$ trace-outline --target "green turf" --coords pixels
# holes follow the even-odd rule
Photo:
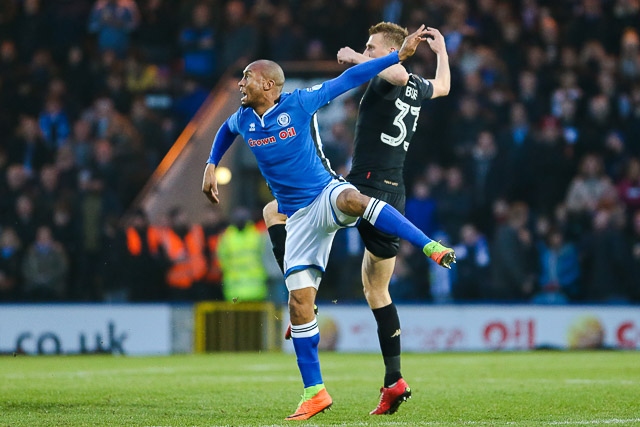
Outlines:
[[[406,354],[403,358],[403,372],[413,391],[413,397],[393,416],[369,416],[368,412],[376,406],[383,370],[380,355],[321,353],[325,383],[334,400],[334,409],[297,425],[396,426],[515,425],[519,426],[574,425],[640,425],[640,352],[532,352],[527,353],[437,354]],[[292,425],[282,419],[294,410],[302,390],[294,355],[274,353],[248,354],[244,353],[158,357],[69,356],[65,357],[0,357],[0,426],[265,426]]]

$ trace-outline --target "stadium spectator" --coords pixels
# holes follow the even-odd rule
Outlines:
[[[389,294],[394,302],[403,303],[414,301],[428,302],[431,298],[430,289],[430,283],[429,264],[422,254],[414,249],[411,245],[401,240],[392,275],[389,284]]]
[[[461,160],[470,156],[476,137],[484,127],[484,120],[482,116],[478,100],[474,97],[466,95],[460,99],[458,112],[455,116],[450,127],[453,152],[456,159]]]
[[[37,229],[40,224],[36,214],[32,197],[27,194],[22,194],[17,197],[13,210],[13,214],[8,221],[16,231],[19,237],[20,241],[27,242],[33,242],[36,236]]]
[[[62,145],[67,142],[67,139],[71,134],[70,125],[67,115],[63,108],[61,100],[55,96],[49,96],[45,102],[45,107],[40,113],[38,119],[40,130],[49,149],[53,152]]]
[[[254,50],[257,45],[257,31],[247,14],[245,3],[239,0],[229,0],[224,7],[224,17],[220,34],[219,57],[219,70],[235,69],[243,66],[250,61],[254,54]]]
[[[534,135],[531,147],[527,151],[527,162],[521,166],[525,177],[526,186],[523,195],[529,202],[534,212],[539,215],[550,215],[558,203],[562,202],[566,194],[566,189],[573,174],[574,166],[573,152],[562,136],[558,121],[555,117],[547,116],[542,121],[540,127]]]
[[[205,211],[205,217],[203,220],[203,227],[206,243],[205,252],[207,260],[207,272],[204,278],[195,284],[195,298],[199,300],[223,300],[224,296],[222,291],[223,281],[223,275],[218,252],[218,246],[221,235],[228,226],[228,221],[220,209],[210,208]]]
[[[268,54],[263,56],[269,57],[276,61],[284,61],[295,60],[303,56],[303,50],[304,30],[300,24],[294,21],[291,10],[286,7],[279,7],[273,13],[273,19],[268,22],[265,29],[265,33]]]
[[[11,164],[19,164],[23,166],[30,176],[36,175],[39,171],[41,167],[51,159],[53,153],[47,145],[42,137],[40,129],[35,118],[28,116],[23,116],[20,120],[20,125],[14,139],[9,143],[8,150],[8,162]]]
[[[488,296],[490,291],[490,275],[491,255],[488,242],[485,236],[471,223],[466,223],[461,226],[460,231],[459,243],[453,246],[456,253],[456,266],[452,283],[452,296],[454,301],[459,302],[467,302],[481,300]]]
[[[166,293],[164,277],[167,266],[160,255],[160,229],[151,226],[144,211],[138,209],[133,212],[125,229],[126,251],[123,262],[126,268],[124,268],[125,276],[122,280],[127,284],[126,289],[129,293],[129,300],[133,302],[145,302],[166,300]]]
[[[54,239],[60,243],[68,257],[68,271],[67,278],[68,288],[72,288],[72,285],[76,282],[78,267],[79,252],[78,227],[76,221],[77,217],[74,213],[72,206],[72,202],[68,196],[64,196],[57,201],[53,207],[53,211],[47,223],[51,228]],[[68,289],[66,296],[67,300],[72,296],[68,293],[73,289]]]
[[[88,26],[89,32],[96,34],[98,47],[101,51],[112,50],[119,58],[124,58],[129,46],[131,33],[135,30],[139,23],[139,13],[137,5],[134,0],[97,0],[92,9],[89,18]]]
[[[46,226],[40,226],[37,230],[37,234],[33,243],[27,249],[23,260],[22,271],[24,278],[24,296],[27,301],[60,301],[66,296],[66,282],[65,277],[68,270],[67,256],[61,244],[54,240],[50,228]]]
[[[489,226],[491,207],[497,198],[504,195],[506,185],[504,175],[505,169],[504,156],[498,150],[494,134],[487,129],[479,133],[469,155],[464,160],[465,175],[471,188],[474,215],[481,231],[487,230]]]
[[[20,164],[12,164],[7,167],[3,176],[2,197],[0,197],[0,216],[1,224],[10,224],[15,212],[15,205],[18,198],[29,191],[29,175],[25,167]]]
[[[193,288],[194,283],[203,279],[207,272],[207,261],[205,255],[205,238],[203,229],[200,224],[193,224],[189,222],[186,212],[181,207],[173,207],[168,213],[168,226],[161,231],[160,241],[162,254],[164,254],[168,263],[165,279],[165,283],[167,287],[167,295],[170,300],[185,301],[190,301],[195,298]]]
[[[489,299],[499,301],[522,301],[530,297],[534,290],[536,276],[535,265],[536,258],[534,242],[528,226],[529,216],[529,208],[525,203],[517,202],[509,206],[507,223],[499,226],[493,239],[491,250],[492,282],[488,295]]]
[[[145,0],[140,3],[140,24],[136,33],[134,40],[141,53],[144,58],[153,64],[167,64],[171,61],[174,54],[177,26],[177,22],[174,18],[174,13],[173,9],[175,5],[171,0]]]
[[[602,162],[602,158],[595,154],[589,154],[581,159],[578,173],[572,180],[567,192],[565,201],[573,228],[583,230],[590,230],[592,223],[592,218],[605,194],[610,194],[613,187],[611,180],[605,173]]]
[[[220,235],[217,247],[218,256],[222,273],[223,293],[226,301],[263,301],[267,299],[267,274],[262,260],[266,236],[264,230],[260,230],[251,219],[250,211],[244,207],[236,207],[230,215],[230,224]]]
[[[200,107],[204,102],[209,94],[208,90],[195,79],[191,77],[186,77],[183,81],[180,93],[175,99],[173,111],[174,111],[179,127],[182,128],[193,118]]]
[[[87,59],[86,53],[81,47],[76,45],[69,48],[67,54],[65,63],[61,64],[62,72],[62,77],[65,81],[69,97],[76,100],[81,105],[86,105],[91,101],[93,92],[97,83],[93,80],[89,62]]]
[[[99,299],[99,293],[103,280],[100,267],[103,261],[100,257],[103,244],[103,229],[106,219],[111,215],[120,215],[122,211],[119,203],[114,194],[113,190],[109,188],[108,181],[103,174],[97,171],[85,171],[80,174],[79,192],[76,201],[76,209],[78,213],[76,220],[79,232],[76,282],[71,284],[70,294],[72,298],[87,301]]]
[[[457,242],[459,238],[459,233],[465,223],[470,220],[473,212],[473,197],[468,187],[465,183],[463,173],[460,167],[452,166],[445,171],[445,185],[437,195],[436,202],[437,222],[441,231],[446,235],[447,240],[453,242]]]
[[[610,130],[606,136],[603,158],[605,170],[608,176],[615,182],[619,181],[623,175],[626,163],[631,157],[630,153],[622,133],[617,130]]]
[[[22,61],[28,61],[33,55],[36,50],[44,44],[48,44],[50,34],[45,13],[42,9],[40,0],[26,0],[22,2],[22,9],[16,20],[16,31],[15,36],[17,48]]]
[[[10,302],[19,300],[21,296],[23,280],[22,279],[22,248],[20,240],[16,232],[10,227],[4,227],[0,233],[0,301],[5,302]]]
[[[215,77],[217,72],[217,50],[215,32],[211,18],[211,6],[207,3],[203,2],[195,5],[192,12],[191,23],[180,31],[180,42],[184,72],[186,76],[198,79],[200,82],[210,84]]]
[[[563,304],[577,299],[580,294],[579,284],[580,274],[580,263],[578,250],[572,242],[567,242],[561,230],[552,227],[538,244],[539,266],[540,273],[538,279],[539,291],[532,297],[532,302],[540,304]]]
[[[439,226],[438,219],[443,217],[439,215],[441,195],[437,202],[430,193],[430,188],[424,180],[415,180],[410,196],[406,198],[405,211],[405,216],[421,230],[428,235],[432,235],[439,230]]]
[[[596,303],[627,303],[629,299],[629,270],[626,266],[628,255],[625,237],[622,229],[623,223],[610,208],[598,208],[593,212],[592,219],[593,224],[591,230],[585,234],[581,242],[582,268],[584,272],[584,279],[582,296],[587,302]]]
[[[101,261],[98,272],[99,282],[98,299],[102,301],[120,303],[126,302],[130,300],[130,293],[131,285],[127,280],[127,271],[121,267],[125,264],[127,254],[126,237],[122,229],[118,223],[118,217],[111,215],[104,220],[101,238],[102,245],[99,257]],[[151,279],[154,275],[149,275],[145,280]]]
[[[59,184],[61,191],[65,191],[74,195],[78,188],[80,168],[77,167],[71,145],[67,144],[67,145],[60,147],[57,152],[54,159],[54,163],[58,173]],[[88,168],[81,169],[84,171],[88,170]]]
[[[533,127],[529,121],[526,110],[523,104],[519,102],[514,102],[510,105],[509,118],[509,124],[497,134],[497,140],[498,150],[505,154],[505,176],[509,177],[508,181],[506,185],[505,194],[509,197],[515,197],[526,194],[527,190],[527,182],[528,178],[526,172],[527,166],[530,161],[530,153],[533,143]]]
[[[125,61],[124,68],[124,77],[126,88],[125,93],[129,93],[133,96],[146,93],[152,89],[159,72],[159,67],[153,64],[144,62],[141,56],[134,51],[130,52]]]
[[[58,172],[54,165],[45,165],[41,170],[38,179],[38,188],[36,200],[36,211],[40,222],[48,222],[52,217],[54,206],[62,196],[59,185]]]
[[[162,123],[159,117],[152,111],[148,107],[143,96],[138,96],[133,101],[131,111],[131,118],[132,124],[141,140],[141,147],[146,165],[146,170],[152,170],[159,164],[162,157],[166,153],[165,136],[162,130]]]
[[[626,164],[624,174],[616,184],[619,197],[622,203],[624,203],[627,213],[628,218],[634,217],[636,212],[640,209],[640,160],[636,157],[629,157]]]
[[[71,149],[75,161],[74,163],[81,169],[89,169],[92,157],[93,144],[94,140],[91,136],[91,126],[90,122],[84,119],[78,119],[73,125],[72,134],[67,142]]]

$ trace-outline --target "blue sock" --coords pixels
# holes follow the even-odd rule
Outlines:
[[[297,363],[302,377],[305,388],[323,383],[318,354],[318,346],[320,338],[319,330],[316,318],[313,321],[302,325],[292,325],[291,335],[297,359]]]
[[[394,208],[386,203],[378,199],[372,197],[362,217],[369,222],[377,229],[381,231],[398,237],[408,241],[418,248],[422,250],[424,246],[433,241]]]

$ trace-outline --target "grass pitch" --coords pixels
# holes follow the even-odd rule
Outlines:
[[[523,426],[640,425],[640,352],[529,352],[521,353],[404,354],[403,373],[412,388],[413,398],[402,405],[396,415],[371,417],[367,413],[376,406],[383,373],[382,359],[379,355],[321,353],[321,360],[326,385],[334,400],[333,410],[318,415],[307,422],[285,422],[283,418],[294,410],[302,390],[294,355],[277,353],[192,355],[163,357],[122,357],[100,356],[32,357],[0,357],[0,426],[274,426],[298,424],[320,426],[497,426],[512,425]]]

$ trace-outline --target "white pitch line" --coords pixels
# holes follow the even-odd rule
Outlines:
[[[460,420],[455,422],[433,421],[411,422],[377,422],[373,423],[363,422],[338,423],[322,424],[339,427],[342,426],[354,426],[358,427],[375,426],[391,426],[395,427],[408,426],[457,426],[461,425],[480,426],[498,426],[502,425],[507,426],[522,424],[522,421],[506,421],[502,422],[492,421],[464,421]],[[548,426],[565,425],[570,426],[574,425],[578,426],[583,425],[617,425],[621,424],[630,425],[640,425],[640,418],[622,419],[614,418],[612,419],[578,420],[552,421],[538,421],[528,420],[526,424],[531,425]],[[291,424],[270,424],[262,427],[289,427]],[[306,424],[307,427],[319,427],[319,424]],[[231,425],[217,425],[212,427],[232,427]],[[251,425],[245,425],[235,426],[234,427],[251,427]]]

